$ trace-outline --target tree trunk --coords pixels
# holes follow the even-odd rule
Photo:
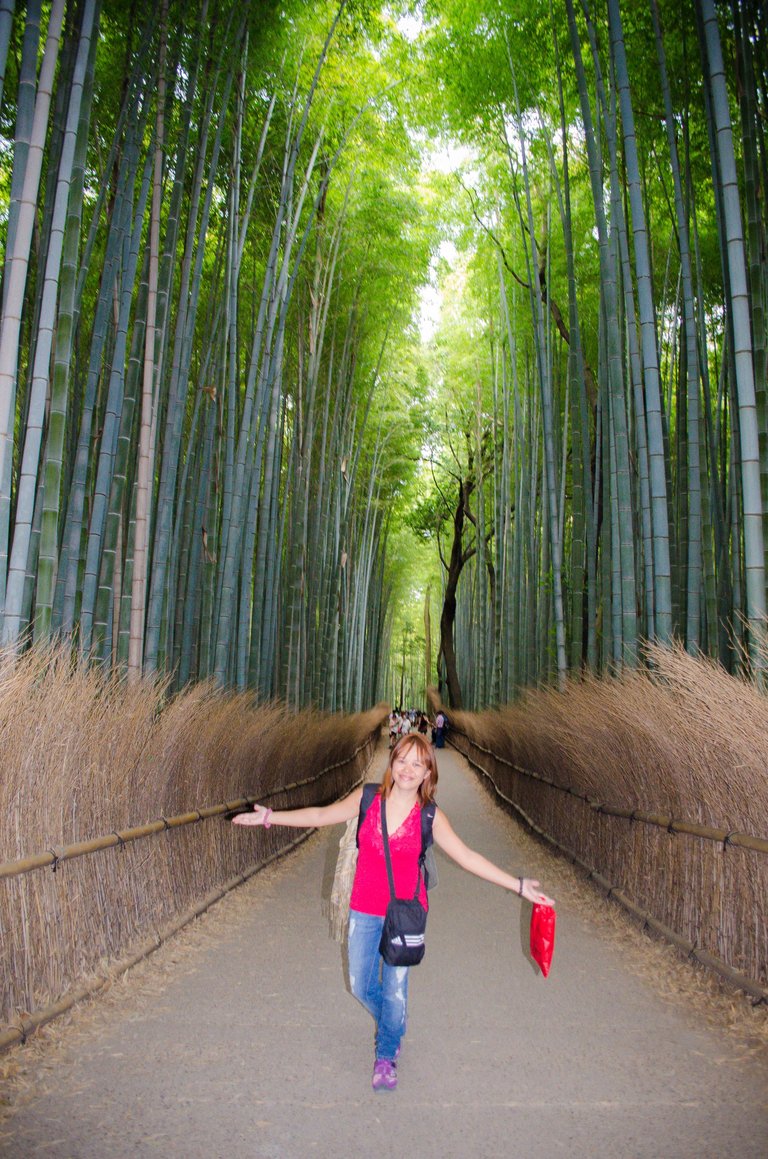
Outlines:
[[[465,563],[476,552],[474,547],[464,550],[462,542],[466,510],[474,485],[473,479],[460,480],[458,500],[453,521],[453,537],[440,622],[440,643],[439,654],[445,662],[446,677],[450,706],[456,709],[463,708],[463,698],[458,673],[454,640],[454,628],[456,616],[458,582]]]

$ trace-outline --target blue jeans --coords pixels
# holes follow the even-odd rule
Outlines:
[[[378,951],[384,918],[350,910],[348,950],[350,986],[353,994],[372,1015],[376,1023],[375,1059],[394,1059],[406,1029],[408,978],[408,967],[392,967],[384,963]]]

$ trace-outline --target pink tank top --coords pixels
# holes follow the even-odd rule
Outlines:
[[[390,896],[381,825],[381,797],[376,794],[359,830],[359,852],[350,903],[351,910],[378,916],[385,915]],[[421,850],[421,807],[417,801],[406,819],[394,834],[389,834],[390,854],[397,898],[412,898],[416,887],[419,857]],[[418,899],[428,909],[427,895],[422,876]]]

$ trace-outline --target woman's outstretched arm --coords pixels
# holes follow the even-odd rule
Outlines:
[[[291,810],[272,810],[263,805],[255,804],[252,812],[238,814],[232,818],[233,824],[244,826],[276,825],[297,828],[314,828],[346,822],[358,814],[362,795],[362,786],[346,797],[327,806],[312,806]]]
[[[477,852],[469,848],[456,834],[442,810],[437,809],[433,824],[433,836],[436,844],[463,869],[483,879],[519,894],[530,902],[553,906],[555,901],[540,891],[538,881],[528,878],[522,878],[511,875]]]

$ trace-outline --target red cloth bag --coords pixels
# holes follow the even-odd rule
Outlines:
[[[554,907],[538,904],[533,904],[532,909],[530,931],[530,953],[539,966],[545,978],[548,974],[553,956],[555,937],[556,913]]]

